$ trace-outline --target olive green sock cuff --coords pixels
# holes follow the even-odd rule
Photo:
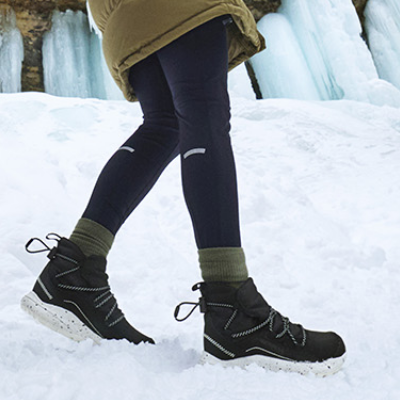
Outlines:
[[[212,248],[200,249],[198,252],[203,281],[226,282],[236,282],[245,281],[248,277],[248,271],[246,265],[244,252],[242,248],[232,247],[226,247],[222,248]]]
[[[83,253],[88,257],[92,255],[107,257],[113,243],[114,235],[105,227],[98,223],[86,218],[81,218],[78,222],[73,232],[70,237],[71,241],[79,246]]]

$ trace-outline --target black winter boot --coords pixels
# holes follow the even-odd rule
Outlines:
[[[300,325],[294,324],[270,307],[258,291],[250,277],[237,289],[226,283],[207,282],[194,285],[193,290],[201,289],[202,297],[199,303],[201,311],[205,313],[204,346],[204,361],[214,364],[219,363],[226,365],[239,366],[244,367],[250,364],[255,363],[267,369],[274,370],[296,371],[305,374],[311,371],[318,375],[324,376],[337,372],[343,364],[345,356],[345,346],[341,338],[333,332],[317,332],[306,330]],[[175,313],[176,319],[179,312],[179,305]]]
[[[65,238],[61,238],[55,235],[48,235],[47,239],[57,237],[58,246],[51,249],[40,239],[31,239],[26,246],[27,251],[31,253],[49,251],[48,257],[50,261],[43,270],[36,282],[32,291],[22,298],[21,307],[39,322],[59,333],[74,340],[79,341],[89,338],[99,343],[101,339],[125,339],[136,344],[143,342],[155,343],[152,339],[142,334],[130,325],[117,305],[116,299],[111,292],[106,271],[106,258],[98,256],[86,257],[76,244]],[[46,248],[39,250],[30,250],[30,246],[33,241],[40,241]]]

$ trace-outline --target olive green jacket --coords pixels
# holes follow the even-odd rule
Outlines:
[[[234,22],[228,26],[229,54],[229,68],[231,69],[266,47],[264,39],[258,32],[252,15],[242,0],[89,0],[89,5],[94,19],[103,36],[103,50],[107,64],[114,79],[128,101],[137,100],[134,92],[128,81],[128,75],[130,67],[173,41],[194,28],[218,16],[230,14]]]

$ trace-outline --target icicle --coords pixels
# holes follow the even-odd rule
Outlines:
[[[312,2],[305,0],[283,0],[277,14],[268,15],[259,22],[259,27],[265,34],[267,42],[267,50],[254,58],[253,64],[263,93],[267,97],[286,97],[302,99],[319,98],[323,100],[349,99],[368,102],[381,105],[386,104],[395,106],[400,104],[400,92],[391,84],[380,79],[370,52],[361,37],[361,25],[351,0],[316,0]],[[390,26],[386,40],[375,35],[377,42],[376,49],[377,59],[387,50],[386,58],[380,59],[381,71],[385,71],[388,80],[394,82],[395,76],[400,87],[399,57],[400,52],[400,7],[397,0],[371,0],[369,4],[370,9],[374,4],[377,10],[387,10],[379,18],[379,24],[386,27]],[[380,13],[371,13],[375,17]],[[388,16],[391,12],[393,21]]]
[[[75,13],[69,9],[65,14],[58,11],[54,12],[52,20],[52,30],[44,35],[43,46],[43,59],[45,88],[46,92],[57,96],[76,97],[91,97],[92,93],[89,76],[91,72],[89,55],[90,51],[90,32],[87,23],[86,16],[81,12]]]
[[[11,9],[4,12],[0,11],[0,93],[13,93],[21,91],[21,69],[24,56],[23,43],[22,37],[16,25],[16,17],[14,12]]]
[[[398,0],[370,0],[367,4],[365,12],[366,21],[365,24],[371,52],[380,77],[388,81],[400,89],[400,5]]]
[[[96,32],[95,33],[97,37],[92,37],[92,57],[99,61],[101,68],[101,73],[103,77],[104,98],[109,99],[122,100],[123,98],[122,93],[112,78],[106,63],[103,53],[101,49],[101,44],[103,37],[102,33],[96,24],[93,17],[88,0],[86,3],[87,8],[89,25],[92,32]]]
[[[46,92],[54,95],[68,97],[93,97],[103,99],[123,99],[122,95],[114,83],[106,66],[101,49],[101,42],[99,36],[90,30],[87,17],[84,13],[69,10],[63,14],[56,10],[53,15],[51,32],[46,33],[43,42],[43,59],[45,88]]]
[[[91,31],[94,31],[102,40],[102,33],[95,23],[93,16],[90,9],[89,1],[86,2],[86,3],[88,19],[89,20],[89,24]]]
[[[369,99],[369,93],[368,82],[378,78],[376,70],[367,47],[361,38],[361,25],[351,0],[320,0],[313,2],[302,0],[283,0],[279,12],[286,16],[290,22],[297,37],[319,91],[322,99],[337,99],[346,98],[364,101]]]
[[[289,98],[309,100],[319,100],[321,99],[299,44],[293,31],[286,17],[280,14],[273,13],[265,16],[258,22],[258,28],[265,37],[267,42],[267,49],[259,54],[252,58],[251,63],[255,71],[263,98]]]

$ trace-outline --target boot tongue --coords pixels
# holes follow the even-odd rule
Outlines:
[[[237,291],[237,300],[243,311],[247,315],[259,319],[261,323],[269,318],[273,310],[258,291],[252,279],[248,278]],[[282,315],[275,311],[275,315],[273,319],[273,323],[272,330],[277,334],[281,333],[285,329]],[[297,339],[301,340],[303,336],[303,329],[301,325],[292,324],[292,323],[288,321],[291,334]]]
[[[81,273],[82,277],[86,280],[91,287],[103,287],[108,286],[108,277],[106,273],[106,265],[107,263],[105,257],[95,256],[89,256],[81,266]]]
[[[71,241],[65,238],[61,238],[58,244],[56,253],[68,257],[73,260],[79,263],[82,263],[86,258],[85,256],[77,245]]]

